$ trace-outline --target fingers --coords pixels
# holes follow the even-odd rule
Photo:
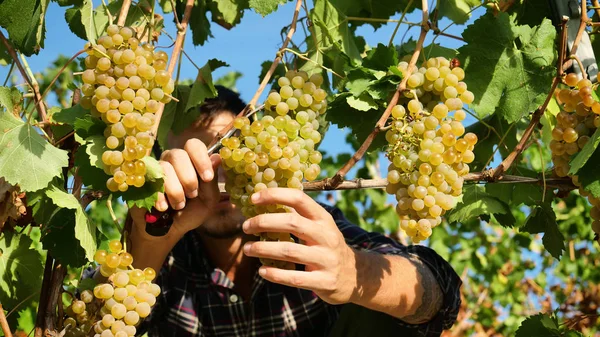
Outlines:
[[[268,188],[252,195],[251,200],[255,205],[282,204],[294,208],[299,214],[307,218],[315,220],[322,219],[330,214],[311,198],[303,192],[299,190],[288,188]]]
[[[261,266],[258,273],[265,279],[272,282],[285,285],[292,287],[307,289],[315,291],[323,291],[328,290],[328,285],[331,283],[325,281],[325,276],[319,271],[311,271],[311,272],[292,270],[286,270],[268,266]]]
[[[207,149],[204,143],[198,139],[192,138],[185,143],[184,149],[196,170],[203,181],[207,182],[212,180],[214,176],[213,162],[209,158],[208,154]]]
[[[319,242],[322,233],[322,229],[316,222],[310,221],[296,213],[274,213],[270,214],[261,214],[246,220],[243,225],[243,231],[248,234],[256,234],[263,232],[278,232],[291,233],[299,238],[308,242]]]
[[[165,174],[164,183],[165,193],[169,202],[173,209],[179,210],[185,207],[185,196],[183,186],[182,186],[175,170],[173,166],[169,162],[163,161],[159,162]]]
[[[165,194],[159,192],[158,195],[156,203],[155,201],[155,206],[154,206],[158,211],[163,212],[167,211],[169,206],[167,202],[167,200]]]
[[[323,261],[322,254],[316,247],[310,247],[290,242],[264,241],[259,242],[250,242],[245,244],[244,249],[244,253],[248,256],[263,258],[268,258],[283,261],[293,262],[299,264],[317,266],[323,267],[321,261]]]
[[[195,198],[198,194],[198,178],[196,172],[189,155],[186,151],[179,149],[174,149],[165,152],[162,157],[162,160],[170,163],[176,173],[176,177],[183,188],[186,198]],[[210,161],[206,155],[205,160],[210,166]]]

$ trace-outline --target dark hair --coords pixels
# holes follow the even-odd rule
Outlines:
[[[236,115],[246,107],[246,103],[241,99],[239,94],[221,85],[215,85],[217,92],[217,96],[213,98],[207,98],[199,108],[201,113],[198,119],[202,125],[206,125],[210,123],[214,117],[220,113],[229,113]],[[153,147],[153,152],[158,159],[163,151],[156,140]]]

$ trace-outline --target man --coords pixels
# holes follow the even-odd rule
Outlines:
[[[454,323],[460,303],[459,290],[461,281],[449,264],[430,249],[422,246],[404,246],[379,234],[369,233],[349,223],[338,209],[318,204],[301,191],[281,188],[263,190],[251,197],[255,204],[284,204],[294,209],[293,213],[265,214],[246,220],[238,208],[229,201],[227,195],[219,195],[216,182],[225,178],[218,155],[208,156],[206,146],[223,127],[227,125],[245,105],[236,94],[224,88],[219,88],[219,97],[205,102],[199,119],[179,135],[170,134],[168,138],[169,150],[162,153],[160,163],[165,173],[165,193],[160,195],[155,205],[159,211],[166,211],[169,203],[177,212],[168,233],[159,237],[148,234],[144,220],[145,210],[132,209],[133,227],[129,237],[136,268],[152,267],[160,271],[157,282],[163,289],[152,314],[138,331],[148,331],[150,336],[436,336]],[[303,244],[287,242],[256,242],[256,233],[269,231],[290,233],[302,240]],[[294,270],[286,270],[260,265],[259,256],[292,262],[301,267]]]

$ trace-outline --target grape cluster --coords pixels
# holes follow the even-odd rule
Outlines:
[[[278,79],[279,90],[269,93],[265,105],[265,114],[260,118],[251,122],[248,117],[239,117],[234,120],[234,127],[240,130],[240,136],[222,140],[224,146],[220,151],[223,166],[227,172],[226,189],[233,203],[240,207],[244,216],[249,217],[264,213],[287,212],[286,208],[282,205],[256,206],[251,203],[249,198],[254,193],[271,187],[285,187],[297,189],[303,189],[302,181],[305,179],[309,181],[315,180],[319,175],[321,170],[319,165],[323,156],[315,147],[322,139],[319,129],[319,117],[327,108],[326,91],[320,88],[324,78],[319,74],[309,76],[305,71],[287,71],[285,76]],[[291,241],[290,233],[261,233],[261,240],[276,241]],[[283,266],[276,261],[263,260],[263,264]]]
[[[478,138],[474,133],[466,133],[462,122],[466,117],[466,112],[462,110],[463,104],[470,104],[474,98],[473,94],[462,81],[465,76],[463,69],[457,66],[451,67],[450,61],[441,57],[428,59],[415,73],[410,75],[407,81],[408,90],[391,112],[392,119],[390,127],[385,136],[389,144],[387,155],[390,161],[387,178],[389,183],[386,189],[389,194],[393,194],[398,202],[396,210],[400,218],[400,227],[417,243],[429,237],[433,228],[441,223],[443,214],[454,206],[456,197],[461,196],[464,181],[463,176],[469,172],[469,165],[474,159],[473,150]],[[405,74],[409,65],[405,62],[401,62],[397,68]]]
[[[592,135],[600,125],[600,103],[593,98],[591,81],[584,79],[579,80],[576,74],[570,73],[565,78],[565,82],[571,88],[565,88],[558,91],[556,97],[562,110],[556,116],[556,126],[552,129],[550,147],[555,174],[561,177],[567,177],[570,168],[569,163],[571,157],[579,152],[587,143]],[[582,188],[577,175],[571,177],[572,181],[579,189],[580,194],[587,198],[592,205],[591,216],[593,220],[592,228],[595,233],[600,233],[600,199],[593,196]]]
[[[109,252],[99,249],[93,258],[100,266],[101,275],[108,278],[108,282],[99,284],[94,287],[93,291],[85,290],[80,293],[79,299],[75,299],[66,310],[67,318],[63,321],[63,326],[67,331],[65,335],[74,337],[90,335],[93,331],[95,337],[123,337],[134,336],[136,332],[136,327],[142,319],[148,316],[161,290],[157,284],[152,283],[157,274],[151,267],[141,270],[132,268],[133,257],[123,250],[120,241],[114,240],[109,243]]]
[[[124,192],[131,186],[140,187],[144,185],[146,168],[142,159],[153,145],[154,138],[150,131],[155,122],[155,114],[159,109],[161,103],[168,103],[171,99],[170,95],[174,90],[174,83],[166,69],[168,57],[164,51],[154,51],[152,44],[142,43],[135,37],[133,28],[111,25],[106,29],[107,35],[99,37],[96,46],[87,45],[89,55],[85,59],[85,70],[82,75],[83,85],[81,89],[83,96],[80,102],[82,107],[91,111],[92,116],[97,117],[107,124],[104,134],[108,150],[101,154],[105,172],[112,176],[107,182],[107,188],[113,192],[119,191]]]

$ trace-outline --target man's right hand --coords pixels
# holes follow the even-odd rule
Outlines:
[[[220,161],[220,157],[217,153],[209,156],[206,147],[203,142],[197,139],[189,139],[183,149],[174,149],[168,150],[163,153],[159,162],[165,174],[164,182],[165,192],[158,195],[158,199],[155,204],[155,208],[160,211],[165,211],[170,207],[177,211],[173,218],[173,224],[168,233],[179,237],[201,225],[211,213],[213,208],[220,198],[217,182],[216,174]],[[139,232],[145,233],[144,210],[135,207],[130,210],[135,225]]]

